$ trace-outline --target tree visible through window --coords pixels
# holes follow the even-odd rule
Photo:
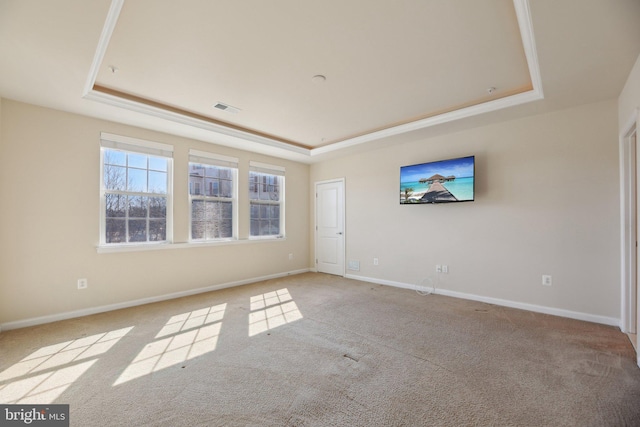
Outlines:
[[[158,242],[167,241],[167,215],[169,172],[169,165],[170,159],[146,154],[109,148],[103,148],[103,175],[102,179],[104,203],[104,229],[103,244],[126,243]]]

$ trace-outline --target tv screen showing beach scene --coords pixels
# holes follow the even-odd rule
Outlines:
[[[473,201],[475,189],[474,177],[475,173],[475,156],[459,158],[418,164],[400,167],[400,204],[428,204]]]

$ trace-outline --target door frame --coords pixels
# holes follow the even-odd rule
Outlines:
[[[620,154],[621,228],[621,309],[620,330],[625,333],[637,333],[640,323],[640,318],[638,314],[638,294],[637,290],[638,270],[637,248],[636,243],[638,236],[638,210],[637,201],[640,196],[636,176],[640,176],[639,163],[637,157],[640,152],[637,135],[640,122],[640,110],[636,109],[633,113],[620,135]],[[636,133],[636,143],[634,147],[632,136]],[[640,356],[637,361],[640,363]]]
[[[343,236],[341,248],[340,249],[343,261],[343,266],[341,276],[344,277],[346,273],[346,241],[347,237],[346,214],[346,191],[345,178],[336,178],[327,180],[317,181],[314,184],[314,244],[313,271],[317,272],[318,270],[317,264],[318,254],[318,186],[323,184],[338,183],[342,186],[342,212]]]

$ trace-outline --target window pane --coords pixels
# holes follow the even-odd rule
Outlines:
[[[272,235],[279,235],[280,233],[280,223],[279,219],[269,220],[269,234]]]
[[[268,216],[272,219],[279,219],[280,217],[280,206],[278,205],[272,205],[270,211],[270,215]]]
[[[190,163],[189,166],[189,174],[193,176],[198,176],[203,177],[204,175],[204,166],[199,164]]]
[[[125,219],[118,219],[106,218],[106,228],[105,243],[126,243],[126,238]]]
[[[125,217],[126,211],[126,196],[117,194],[106,194],[105,216],[108,218],[121,217]]]
[[[167,173],[165,172],[149,171],[149,192],[159,194],[167,194]]]
[[[253,203],[250,206],[250,215],[251,219],[257,219],[261,216],[259,216],[260,209],[260,205]]]
[[[267,204],[251,203],[250,208],[250,218],[251,222],[250,229],[251,236],[277,236],[281,234],[280,219],[280,204]]]
[[[205,202],[202,200],[193,200],[192,203],[192,207],[191,212],[192,222],[200,221],[204,221],[205,219]]]
[[[192,222],[191,223],[191,238],[195,240],[229,238],[233,238],[233,206],[232,202],[225,202],[213,200],[192,200],[191,207]]]
[[[103,182],[104,202],[105,209],[103,213],[105,230],[104,243],[119,243],[161,241],[167,241],[167,195],[171,190],[168,184],[171,159],[132,152],[103,149]]]
[[[266,175],[262,175],[260,180],[259,191],[259,199],[262,200],[269,200],[269,187],[268,178]]]
[[[217,222],[207,222],[206,225],[206,238],[209,239],[215,239],[220,238],[220,235],[219,226]]]
[[[232,180],[232,169],[226,168],[220,168],[219,173],[220,179],[231,180]]]
[[[106,164],[115,165],[126,166],[126,153],[119,151],[108,149],[104,149],[104,163]]]
[[[128,219],[129,238],[129,242],[147,242],[147,236],[146,227],[147,223],[146,219]]]
[[[166,241],[166,222],[165,218],[160,220],[149,220],[149,241]]]
[[[231,198],[232,196],[233,185],[232,181],[228,180],[221,180],[220,183],[220,196],[222,197]]]
[[[104,164],[104,175],[103,177],[105,189],[109,190],[113,190],[124,191],[126,188],[126,168],[117,166],[109,165]]]
[[[231,238],[233,235],[233,220],[232,215],[233,211],[232,202],[220,202],[220,238]]]
[[[267,191],[268,193],[268,200],[276,201],[279,200],[279,190],[278,177],[276,176],[269,176],[268,179]]]
[[[128,167],[130,168],[134,168],[147,169],[148,165],[147,164],[148,157],[147,155],[132,153],[128,153]]]
[[[279,201],[280,199],[280,191],[279,186],[277,183],[270,186],[270,188],[269,199],[273,201]]]
[[[129,217],[138,218],[147,218],[147,212],[148,198],[141,196],[129,196]]]
[[[202,195],[202,189],[204,185],[204,178],[196,175],[190,175],[189,182],[190,183],[189,187],[189,191],[191,195]]]
[[[255,200],[261,200],[280,201],[280,182],[279,184],[280,176],[250,172],[249,197]]]
[[[260,223],[260,236],[269,235],[273,233],[270,233],[269,225],[269,221],[267,220],[262,220],[261,218]]]
[[[128,168],[128,185],[127,190],[134,192],[147,192],[147,170],[136,169]]]
[[[211,166],[207,166],[205,172],[207,177],[213,177],[218,178],[219,176],[219,168]]]
[[[233,237],[233,223],[231,218],[227,219],[225,219],[221,221],[220,226],[220,238],[229,238]]]
[[[218,197],[220,194],[219,187],[219,183],[218,179],[212,178],[206,178],[205,181],[205,195],[208,196]]]
[[[220,238],[220,231],[219,227],[220,217],[220,206],[219,202],[214,201],[206,202],[206,217],[207,221],[206,226],[206,239],[213,239]]]
[[[258,174],[254,172],[250,172],[249,177],[249,195],[250,199],[254,199],[252,200],[258,199],[259,189],[259,178]]]
[[[201,196],[196,200],[191,200],[191,240],[207,240],[233,237],[233,211],[232,202],[218,200],[218,198],[234,198],[233,186],[234,169],[215,166],[190,163],[189,191],[191,196]]]
[[[233,206],[231,202],[221,202],[222,210],[222,214],[223,218],[227,219],[231,219],[233,215]]]
[[[258,220],[253,220],[253,218],[250,222],[250,234],[253,236],[259,236],[260,227],[258,226],[260,225]]]
[[[166,218],[166,198],[160,197],[150,197],[149,200],[149,218]]]
[[[192,239],[197,240],[205,239],[206,223],[202,221],[192,221]]]
[[[211,223],[213,222],[217,222],[220,220],[221,216],[220,202],[214,201],[210,201],[205,204],[207,205],[206,210],[206,220]]]
[[[161,171],[167,172],[168,170],[167,163],[168,163],[166,158],[149,156],[149,168],[150,170]]]

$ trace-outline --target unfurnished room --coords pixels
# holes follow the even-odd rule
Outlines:
[[[0,0],[0,426],[640,426],[640,359],[637,352],[640,210],[637,133],[640,122],[640,0],[454,0],[344,1]]]

